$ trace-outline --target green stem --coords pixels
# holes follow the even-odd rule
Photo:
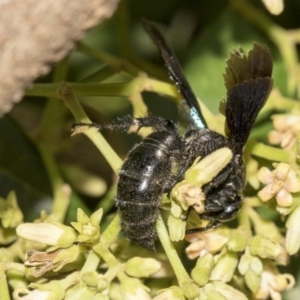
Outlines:
[[[116,267],[119,263],[114,256],[110,252],[110,255],[107,253],[109,245],[116,240],[120,231],[119,216],[117,215],[111,222],[101,236],[98,244],[93,247],[94,251],[90,251],[90,252],[82,269],[81,270],[81,275],[87,272],[94,271],[98,268],[98,265],[100,261],[100,257],[103,257],[103,259],[113,267]],[[103,252],[104,257],[102,255],[102,250]]]
[[[171,84],[148,78],[141,81],[141,77],[136,77],[135,79],[129,82],[125,83],[72,83],[40,84],[35,84],[33,87],[26,91],[27,96],[43,97],[60,98],[59,92],[63,86],[67,84],[73,91],[76,96],[99,96],[122,97],[128,97],[134,94],[138,91],[149,91],[154,92],[177,99],[178,99],[178,94],[175,87]]]
[[[177,278],[179,286],[182,288],[184,294],[188,299],[192,298],[196,298],[199,294],[198,288],[196,284],[192,280],[187,273],[170,239],[165,225],[160,215],[156,224],[157,233],[164,249],[166,254],[173,269]]]
[[[122,160],[119,157],[111,147],[106,141],[99,131],[94,128],[90,128],[83,131],[83,132],[95,145],[103,155],[111,166],[115,173],[119,170],[122,164]],[[69,109],[77,122],[91,123],[91,122],[86,115],[78,100],[75,95],[72,88],[69,84],[65,83],[61,87],[59,94],[61,98]]]
[[[282,149],[277,148],[253,141],[249,141],[247,145],[246,152],[248,152],[255,156],[259,157],[272,161],[284,162],[289,163],[294,162],[295,158],[295,154]]]
[[[100,82],[114,75],[115,74],[115,70],[111,67],[112,66],[106,65],[99,70],[80,80],[81,83],[85,83]]]
[[[83,267],[81,268],[80,273],[82,275],[89,272],[96,271],[98,267],[100,260],[100,258],[94,251],[90,251],[87,257]]]
[[[43,112],[40,124],[35,137],[36,141],[49,175],[52,186],[53,194],[53,202],[52,213],[56,215],[60,221],[63,221],[70,203],[70,188],[65,185],[53,155],[53,152],[57,144],[57,140],[60,136],[61,128],[67,111],[60,100],[52,96],[47,102],[46,107]],[[68,62],[66,58],[54,69],[53,82],[59,82],[65,79],[68,69]]]
[[[10,296],[8,286],[6,272],[5,262],[1,262],[0,265],[0,299],[3,300],[10,300]]]
[[[103,233],[100,238],[102,243],[107,246],[111,245],[117,238],[119,234],[121,229],[120,226],[120,219],[118,214],[117,214]]]
[[[293,99],[282,96],[278,91],[274,90],[273,90],[270,95],[270,96],[263,109],[262,108],[262,112],[267,111],[275,110],[279,110],[290,111],[296,108],[299,110],[300,109],[300,105],[299,101],[296,101]]]
[[[106,63],[112,66],[116,73],[120,71],[121,70],[123,70],[134,77],[135,76],[141,71],[133,65],[131,64],[127,61],[126,60],[115,57],[112,55],[98,49],[93,48],[81,42],[79,44],[78,42],[77,50],[89,56]]]

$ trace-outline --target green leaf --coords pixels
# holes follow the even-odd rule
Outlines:
[[[25,216],[30,218],[38,216],[41,206],[43,209],[50,208],[51,202],[51,185],[45,168],[39,152],[35,146],[13,120],[7,116],[4,116],[0,121],[0,192],[0,196],[5,198],[10,191],[12,190],[16,191],[18,202]]]

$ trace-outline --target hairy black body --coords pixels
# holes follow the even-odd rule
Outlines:
[[[144,20],[144,25],[150,36],[159,49],[169,71],[171,78],[177,86],[189,113],[188,130],[184,135],[180,136],[174,123],[159,117],[154,116],[143,118],[125,118],[116,123],[110,124],[88,124],[78,123],[73,126],[86,126],[95,127],[99,130],[107,129],[114,130],[127,130],[135,124],[139,129],[143,127],[152,127],[154,132],[148,136],[130,151],[119,173],[120,177],[117,190],[116,203],[120,216],[122,228],[130,240],[146,248],[154,251],[156,235],[155,224],[159,211],[161,194],[170,193],[175,184],[183,180],[185,172],[192,164],[197,157],[203,158],[221,148],[226,147],[232,151],[234,157],[224,169],[208,183],[201,187],[205,195],[205,210],[199,217],[210,220],[210,224],[203,228],[188,229],[185,233],[191,233],[209,229],[234,218],[240,210],[242,203],[242,194],[245,182],[245,169],[242,156],[245,144],[258,114],[266,101],[272,85],[272,59],[268,47],[255,44],[247,56],[242,50],[233,52],[227,62],[226,74],[224,76],[227,93],[225,112],[227,128],[227,137],[208,129],[206,122],[202,114],[196,98],[187,82],[173,53],[155,27]],[[173,173],[175,165],[177,172]]]

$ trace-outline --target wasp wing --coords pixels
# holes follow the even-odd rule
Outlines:
[[[158,48],[164,60],[169,72],[171,80],[173,80],[178,88],[179,92],[183,97],[186,103],[189,108],[189,116],[194,126],[199,129],[203,129],[207,128],[206,122],[202,114],[200,107],[196,98],[194,94],[183,73],[179,63],[175,55],[166,42],[163,37],[160,33],[149,21],[143,20],[144,25],[151,38]]]
[[[233,148],[236,153],[242,151],[259,112],[265,104],[271,90],[273,81],[271,77],[272,71],[272,57],[270,51],[267,46],[263,45],[254,44],[253,48],[247,55],[241,50],[233,52],[227,62],[226,71],[224,75],[225,83],[227,90],[227,97],[225,111],[226,121],[229,132],[229,139]]]

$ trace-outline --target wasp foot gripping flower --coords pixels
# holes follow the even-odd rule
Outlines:
[[[90,218],[84,213],[82,209],[79,208],[77,211],[77,222],[72,222],[71,225],[79,232],[78,239],[79,243],[92,244],[97,243],[100,237],[100,224],[99,226],[103,213],[103,209],[100,209],[93,213]]]
[[[226,228],[219,228],[213,231],[200,232],[193,234],[187,235],[186,238],[191,243],[186,249],[187,256],[191,259],[195,259],[195,258],[204,256],[207,253],[211,253],[213,254],[221,250],[224,246],[228,242],[230,234],[230,230]]]
[[[24,239],[35,242],[52,246],[48,251],[52,251],[61,248],[66,248],[71,246],[77,239],[77,235],[75,231],[70,227],[57,222],[48,223],[25,223],[18,226],[16,230],[18,236]]]
[[[273,300],[282,300],[281,292],[291,289],[295,284],[295,280],[292,275],[288,274],[280,274],[275,266],[270,263],[264,265],[264,269],[262,273],[262,276],[259,290],[255,294],[255,299],[260,299],[262,300],[271,298]]]
[[[277,167],[272,172],[265,167],[261,168],[258,173],[258,177],[260,181],[266,185],[262,190],[258,192],[258,196],[260,197],[262,201],[267,201],[273,197],[276,197],[277,203],[279,207],[290,207],[293,203],[293,198],[291,193],[295,193],[300,191],[300,181],[296,173],[288,164],[284,163],[280,163],[278,164],[273,164],[274,167]]]
[[[295,144],[297,138],[297,134],[300,130],[300,115],[284,114],[280,114],[282,115],[275,115],[272,117],[275,130],[271,131],[268,136],[269,142],[272,144],[280,144],[280,145],[283,149],[290,150]]]

